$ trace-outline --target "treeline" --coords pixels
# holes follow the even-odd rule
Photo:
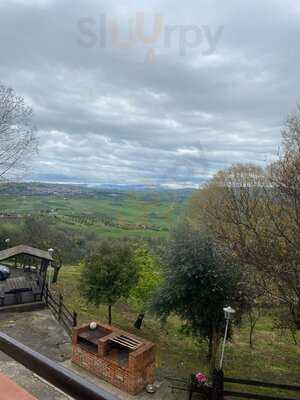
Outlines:
[[[70,264],[76,264],[83,260],[88,250],[97,240],[95,235],[91,233],[87,233],[83,234],[77,230],[73,230],[68,227],[59,226],[56,220],[51,217],[41,216],[24,217],[19,224],[4,224],[0,225],[0,250],[7,248],[6,238],[9,238],[9,247],[21,244],[25,244],[45,250],[51,248],[55,249],[53,254],[54,260],[53,266],[55,267],[54,281],[56,281],[59,270],[63,265]]]
[[[300,329],[300,114],[289,117],[282,134],[282,148],[277,160],[270,164],[265,168],[250,164],[242,165],[234,165],[230,169],[218,172],[207,185],[192,198],[190,210],[190,217],[197,225],[205,228],[225,254],[229,258],[239,265],[243,273],[244,279],[251,287],[253,301],[257,304],[268,302],[280,309],[282,314],[278,316],[278,322],[283,328],[287,328],[294,332]]]

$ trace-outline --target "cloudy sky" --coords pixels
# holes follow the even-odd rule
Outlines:
[[[48,0],[0,0],[0,43],[1,49],[0,80],[23,95],[34,110],[39,139],[39,152],[32,163],[27,179],[60,182],[108,183],[188,185],[198,185],[218,170],[237,162],[268,163],[277,154],[280,141],[280,130],[289,112],[295,111],[295,104],[300,100],[299,69],[300,6],[298,0],[228,0],[223,2],[215,0],[164,1]]]

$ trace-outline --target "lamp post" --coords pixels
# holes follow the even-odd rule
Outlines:
[[[10,247],[9,246],[10,240],[10,238],[7,238],[6,240],[5,238],[6,248]]]
[[[234,313],[235,315],[235,310],[229,306],[224,308],[223,308],[225,316],[226,322],[225,332],[222,347],[222,349],[220,361],[220,370],[222,370],[224,355],[226,341],[228,332],[229,322],[233,317]]]
[[[52,270],[52,268],[49,268],[48,271],[49,271],[48,278],[48,286],[50,290],[51,282],[51,278],[52,278],[50,270],[51,272]],[[48,252],[50,256],[51,257],[52,257],[54,250],[53,248],[49,248],[48,251]]]

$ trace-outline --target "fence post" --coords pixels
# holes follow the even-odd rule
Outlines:
[[[192,400],[193,396],[193,389],[195,381],[195,376],[193,373],[190,377],[189,393],[188,400]]]
[[[45,302],[48,307],[48,301],[49,303],[48,299],[49,291],[48,292],[48,287],[46,284],[45,289]]]
[[[219,370],[215,369],[213,373],[212,383],[212,387],[211,400],[224,400],[224,394],[223,396],[224,390],[224,375],[222,370]]]
[[[76,327],[77,325],[77,314],[74,310],[73,315],[73,327]]]
[[[61,319],[62,313],[63,299],[63,295],[61,294],[59,294],[59,303],[58,316],[59,322]]]

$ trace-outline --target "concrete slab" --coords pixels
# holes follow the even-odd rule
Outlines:
[[[69,336],[57,322],[48,309],[44,309],[36,311],[17,313],[6,313],[0,312],[0,330],[26,345],[55,361],[61,362],[69,358],[71,349]],[[70,398],[46,382],[41,379],[33,373],[1,352],[0,353],[0,371],[10,378],[28,392],[39,400],[66,400]]]
[[[70,337],[54,318],[49,309],[46,308],[41,310],[37,310],[30,312],[0,313],[0,330],[31,348],[50,358],[55,361],[60,362],[71,357]]]

